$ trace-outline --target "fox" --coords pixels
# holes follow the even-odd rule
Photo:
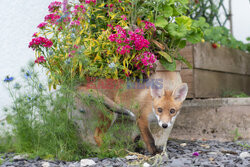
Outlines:
[[[183,102],[186,98],[188,90],[187,83],[182,83],[181,77],[179,72],[157,72],[151,76],[150,76],[149,80],[157,79],[161,79],[160,86],[156,87],[150,86],[149,88],[141,89],[127,89],[121,92],[116,89],[105,89],[92,91],[91,95],[97,98],[100,94],[103,98],[104,104],[109,112],[114,115],[114,120],[110,119],[101,112],[97,112],[99,121],[100,122],[106,121],[107,123],[103,125],[97,126],[94,133],[94,139],[97,145],[100,146],[102,145],[102,137],[113,123],[118,113],[128,115],[134,119],[140,131],[141,136],[145,144],[148,151],[153,155],[161,152],[157,149],[155,141],[150,129],[150,124],[155,121],[157,122],[160,128],[164,130],[172,128],[175,120],[179,113]],[[81,85],[77,88],[79,92],[85,94],[90,94],[89,88],[85,85]],[[139,104],[137,108],[130,107],[135,103]],[[167,141],[163,139],[163,143]]]

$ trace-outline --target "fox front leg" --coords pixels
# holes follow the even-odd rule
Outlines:
[[[138,126],[140,130],[141,134],[142,137],[146,145],[149,152],[154,155],[158,152],[156,146],[155,147],[155,142],[153,137],[149,129],[149,126],[147,118],[142,118],[142,117],[138,119]]]

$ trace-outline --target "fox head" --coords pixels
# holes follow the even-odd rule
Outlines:
[[[179,113],[181,107],[183,102],[185,99],[188,91],[188,87],[186,83],[182,83],[182,84],[178,86],[172,91],[167,91],[163,89],[151,89],[151,94],[153,101],[152,109],[158,121],[159,126],[165,128],[172,126],[173,123]]]

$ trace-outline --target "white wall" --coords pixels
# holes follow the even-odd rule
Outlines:
[[[27,47],[32,38],[33,33],[37,31],[37,25],[44,20],[44,16],[48,13],[47,8],[49,4],[52,0],[0,0],[0,121],[3,116],[2,108],[10,103],[10,99],[8,93],[4,87],[3,81],[6,75],[14,76],[18,82],[18,79],[16,77],[20,76],[20,68],[25,66],[29,60],[34,59],[34,53],[31,49]]]

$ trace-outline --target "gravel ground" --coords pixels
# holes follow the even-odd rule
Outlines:
[[[167,147],[169,159],[165,158],[162,159],[162,164],[159,166],[166,167],[190,167],[194,166],[211,167],[250,167],[250,153],[249,142],[247,147],[240,146],[238,143],[232,142],[205,141],[190,141],[170,140]],[[32,160],[26,159],[24,155],[17,155],[8,153],[1,157],[0,158],[3,162],[1,166],[4,167],[23,167],[21,166],[30,167],[36,166],[43,167],[79,167],[91,165],[97,167],[112,167],[129,166],[138,162],[139,155],[131,155],[124,158],[112,158],[102,159],[94,158],[84,159],[78,162],[53,161],[49,161],[43,160],[38,157]],[[151,166],[149,160],[148,163],[144,162],[140,165],[146,167]]]

